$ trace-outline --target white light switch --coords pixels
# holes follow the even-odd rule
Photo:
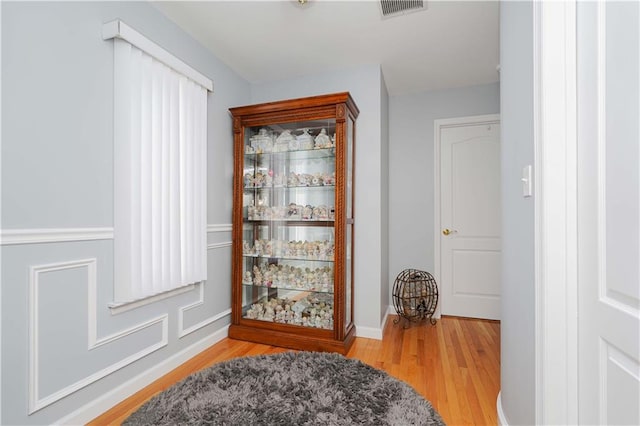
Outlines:
[[[523,197],[527,198],[532,196],[532,166],[527,164],[522,170],[522,179],[521,177],[522,185]]]

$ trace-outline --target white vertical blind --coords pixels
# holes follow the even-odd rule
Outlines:
[[[115,210],[114,215],[115,241],[115,302],[126,302],[142,298],[206,279],[206,130],[207,90],[203,87],[126,41],[116,38],[114,42],[115,82],[114,111]]]

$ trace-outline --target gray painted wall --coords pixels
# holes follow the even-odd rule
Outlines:
[[[534,255],[534,198],[522,198],[520,177],[522,168],[533,163],[534,156],[533,139],[533,8],[531,2],[501,2],[500,54],[501,58],[502,170],[503,239],[501,349],[501,396],[503,410],[509,424],[535,424],[535,332]]]
[[[118,17],[213,80],[215,93],[209,95],[208,146],[208,224],[231,224],[232,180],[232,129],[227,107],[250,102],[250,85],[242,79],[147,2],[2,2],[2,230],[57,228],[109,228],[113,226],[113,100],[113,42],[101,40],[102,24]],[[113,243],[108,240],[12,245],[2,245],[2,271],[1,424],[50,424],[110,393],[129,380],[211,336],[229,322],[227,315],[179,339],[178,333],[224,312],[230,307],[230,247],[210,249],[208,258],[209,278],[203,290],[203,303],[190,309],[186,307],[199,301],[199,289],[114,316],[106,306],[113,301]],[[86,385],[29,416],[27,403],[30,353],[38,359],[38,398],[43,400],[68,387],[86,380]],[[29,347],[29,309],[36,306],[29,294],[30,268],[43,268],[33,281],[38,297],[38,320],[32,327],[38,334],[37,347]],[[155,346],[162,347],[95,382],[89,378]],[[120,335],[111,342],[88,351],[88,328],[95,325],[98,339],[114,334]],[[166,316],[167,333],[164,337],[162,321],[128,334],[124,332],[151,319]],[[96,298],[89,299],[90,265],[96,264]],[[230,232],[210,232],[209,243],[230,242]],[[88,314],[95,307],[96,323],[89,325]]]
[[[434,272],[434,174],[433,170],[434,158],[434,130],[433,123],[435,119],[449,118],[496,113],[500,112],[499,97],[499,83],[484,85],[426,92],[390,97],[389,188],[389,270],[388,282],[393,283],[397,275],[404,269],[413,268]]]
[[[360,111],[356,126],[357,130],[356,145],[355,205],[354,292],[354,317],[356,325],[363,331],[367,328],[380,329],[380,292],[386,277],[381,276],[382,268],[374,265],[384,265],[382,242],[382,203],[383,191],[381,182],[382,152],[381,82],[382,76],[379,65],[368,65],[329,73],[312,75],[290,80],[252,85],[252,102],[256,103],[345,91],[350,92]]]

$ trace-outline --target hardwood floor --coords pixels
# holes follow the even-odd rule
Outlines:
[[[393,325],[394,316],[390,316],[384,329],[382,341],[357,337],[347,356],[358,359],[372,366],[386,371],[391,375],[409,384],[433,404],[448,425],[497,425],[496,400],[500,385],[500,322],[452,317],[442,317],[434,327],[427,323],[413,324],[404,330],[401,323]],[[227,338],[204,351],[187,362],[90,422],[90,425],[119,424],[148,399],[190,374],[219,362],[237,357],[283,352],[287,349],[233,340]]]

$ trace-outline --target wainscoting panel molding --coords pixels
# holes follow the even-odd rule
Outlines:
[[[97,258],[86,259],[35,266],[30,266],[29,285],[29,323],[28,327],[30,339],[29,356],[29,415],[73,393],[167,345],[168,341],[168,315],[164,314],[114,334],[100,338],[97,335]],[[45,273],[63,270],[73,269],[76,268],[86,268],[87,272],[88,298],[88,351],[89,351],[158,324],[162,326],[162,338],[157,342],[85,378],[63,388],[47,396],[41,397],[39,393],[39,331],[38,327],[39,307],[39,286],[40,276]]]
[[[98,336],[97,314],[98,310],[97,289],[97,258],[84,259],[41,265],[34,265],[29,268],[29,341],[28,392],[29,396],[28,411],[30,415],[144,357],[168,344],[168,312],[115,333],[102,337]],[[39,287],[42,274],[75,268],[86,269],[87,275],[86,279],[88,291],[87,305],[88,309],[88,338],[87,353],[104,346],[151,327],[161,327],[162,335],[159,341],[84,378],[47,395],[41,395],[39,387],[40,380],[39,367],[40,356],[38,323],[39,311]],[[100,240],[113,240],[115,230],[111,227],[95,227],[93,228],[66,228],[18,229],[0,230],[0,246]],[[195,324],[185,328],[184,317],[186,312],[204,305],[204,283],[198,285],[200,291],[198,301],[180,308],[178,314],[178,337],[181,338],[230,315],[230,308]],[[208,224],[207,233],[231,232],[232,224]],[[206,245],[209,251],[233,246],[230,240]]]
[[[78,241],[105,240],[109,240],[114,238],[114,227],[88,227],[86,228],[38,228],[16,229],[6,229],[0,230],[0,245],[9,245],[32,244]],[[232,228],[232,224],[208,224],[206,233],[227,232],[231,232]]]
[[[204,305],[204,287],[207,282],[202,282],[198,284],[199,288],[199,299],[193,303],[180,308],[178,312],[178,337],[181,338],[202,328],[231,314],[231,309],[227,309],[192,326],[184,328],[184,314],[188,311]],[[232,240],[223,242],[208,244],[208,250],[224,248],[232,246]],[[230,231],[230,225],[228,225],[229,229],[227,229],[227,224],[221,225],[209,225],[208,228],[215,228],[212,232],[223,232]]]
[[[228,223],[230,224],[208,224],[207,227],[207,231],[208,233],[221,232],[231,232],[232,230],[232,224]]]
[[[114,227],[88,227],[86,228],[39,228],[17,229],[6,229],[0,230],[0,245],[10,245],[33,244],[80,241],[103,240],[110,240],[114,238]],[[232,224],[208,224],[206,233],[228,232],[232,231]]]
[[[0,231],[0,245],[36,244],[45,243],[80,241],[103,240],[114,239],[114,229],[111,227],[96,227],[94,228],[57,228],[35,229],[5,229]]]
[[[184,315],[186,311],[196,308],[204,304],[204,288],[206,282],[198,284],[199,288],[199,300],[193,303],[180,308],[178,314],[178,337],[182,338],[187,335],[212,323],[231,314],[231,309],[225,310],[196,324],[185,329],[184,326]]]
[[[232,242],[230,241],[224,241],[226,242],[214,243],[208,244],[207,248],[210,250],[211,249],[215,249],[227,247],[231,247],[232,246]]]
[[[209,347],[227,337],[228,333],[228,325],[164,360],[127,381],[121,385],[103,395],[97,397],[87,404],[61,419],[52,423],[58,425],[67,425],[86,424],[118,403],[142,389],[163,376]]]

